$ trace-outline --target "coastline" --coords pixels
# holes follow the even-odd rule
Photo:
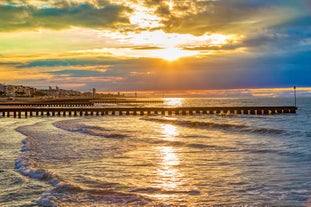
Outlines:
[[[22,142],[26,137],[20,133],[16,131],[16,128],[27,125],[35,124],[39,119],[25,120],[27,119],[14,119],[8,118],[5,122],[1,122],[0,127],[1,132],[0,141],[0,170],[0,180],[1,184],[0,193],[0,206],[9,207],[16,207],[20,206],[29,207],[38,206],[33,200],[37,198],[44,192],[52,187],[46,183],[41,181],[24,176],[16,170],[15,166],[15,162],[21,152],[22,146],[23,146]]]

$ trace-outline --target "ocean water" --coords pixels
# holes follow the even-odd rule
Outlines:
[[[56,117],[31,118],[25,119],[0,118],[0,184],[0,206],[145,206],[311,206],[311,98],[300,98],[297,103],[299,108],[296,114],[272,115],[230,115],[226,116],[214,115],[179,116],[166,117],[161,115],[147,116],[116,116]],[[207,99],[183,99],[166,99],[163,106],[204,106],[293,105],[293,100],[289,98]]]

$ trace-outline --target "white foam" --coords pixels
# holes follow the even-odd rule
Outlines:
[[[48,172],[42,168],[40,168],[38,163],[30,158],[31,153],[27,145],[27,140],[22,140],[23,145],[21,150],[21,154],[19,156],[15,161],[15,167],[17,171],[26,176],[37,179],[42,180],[46,180],[50,182],[51,184],[55,186],[59,183],[52,174]]]
[[[33,201],[35,202],[41,206],[48,207],[55,207],[58,205],[55,205],[53,201],[55,200],[55,197],[49,192],[51,191],[47,192],[46,192],[42,194],[39,198],[39,199]]]

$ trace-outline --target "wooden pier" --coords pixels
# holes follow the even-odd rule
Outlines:
[[[94,107],[41,107],[29,106],[25,107],[7,106],[0,106],[0,117],[13,117],[15,118],[39,116],[102,116],[106,115],[133,116],[137,115],[141,116],[148,115],[163,115],[168,116],[191,115],[200,115],[207,114],[228,115],[238,114],[251,115],[270,115],[279,114],[296,113],[297,107],[293,106],[265,106],[243,107],[177,107],[173,108],[159,107],[145,107],[141,108],[131,107],[116,107],[112,108]]]
[[[89,107],[94,106],[94,103],[91,102],[91,99],[87,98],[82,98],[84,99],[52,99],[42,100],[38,100],[22,101],[24,100],[16,101],[12,101],[0,102],[0,107]]]
[[[100,104],[98,103],[107,104],[162,104],[165,102],[162,100],[144,100],[128,99],[97,99],[89,101],[92,103]]]
[[[0,103],[0,107],[2,106],[25,107],[88,107],[86,106],[91,107],[95,105],[96,104],[162,104],[165,102],[162,100],[149,100],[123,99],[57,99],[51,100],[29,101],[28,102],[24,101],[1,102]]]

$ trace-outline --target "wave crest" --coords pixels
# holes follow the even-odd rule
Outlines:
[[[204,129],[217,129],[226,131],[237,132],[251,133],[262,134],[270,134],[277,135],[286,133],[286,131],[281,129],[267,128],[256,128],[251,126],[240,124],[235,124],[219,123],[213,122],[193,121],[183,120],[171,119],[161,118],[145,117],[147,118],[142,118],[143,120],[150,121],[158,122],[176,125],[193,128]]]
[[[105,127],[94,126],[90,126],[83,124],[75,124],[75,122],[64,120],[66,121],[58,121],[53,123],[54,126],[61,129],[72,132],[77,132],[86,134],[94,136],[99,136],[107,138],[120,139],[126,138],[128,136],[126,135],[117,133],[113,133],[109,130],[104,128]]]

